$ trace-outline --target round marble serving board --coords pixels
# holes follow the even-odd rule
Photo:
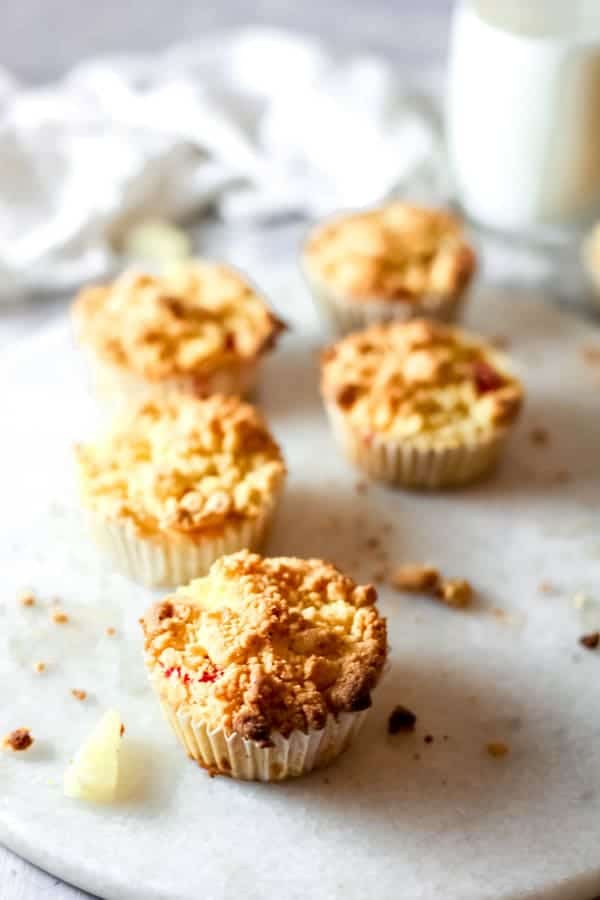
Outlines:
[[[475,608],[461,613],[382,587],[380,605],[390,624],[391,665],[365,730],[356,745],[334,766],[291,784],[264,786],[210,778],[180,752],[145,684],[138,619],[153,595],[111,571],[84,535],[72,484],[71,443],[96,427],[96,412],[66,323],[28,342],[2,363],[0,498],[0,731],[28,725],[37,740],[27,754],[0,753],[0,841],[36,864],[108,900],[260,900],[320,898],[437,898],[475,900],[539,897],[585,900],[600,891],[600,654],[580,647],[579,636],[600,626],[600,364],[584,360],[583,348],[600,344],[600,331],[544,303],[512,295],[480,295],[469,312],[469,321],[487,335],[506,335],[529,394],[526,410],[498,474],[486,483],[458,492],[426,495],[369,486],[366,494],[356,491],[357,477],[333,445],[318,399],[316,349],[322,341],[304,295],[284,276],[271,292],[279,311],[297,326],[267,363],[259,397],[289,461],[289,482],[268,552],[330,557],[356,577],[368,581],[387,564],[409,559],[435,561],[447,575],[466,577],[478,588]],[[69,759],[106,707],[115,705],[126,723],[118,800],[108,807],[89,806],[63,797],[62,776]],[[398,702],[416,711],[416,733],[389,737],[386,718]],[[39,596],[35,608],[21,608],[14,597],[27,585]],[[53,598],[59,596],[70,622],[57,626],[50,619]],[[506,758],[491,758],[484,749],[493,740],[510,745]],[[546,427],[551,438],[545,447],[531,442],[532,428]],[[71,697],[72,687],[89,692],[83,703]],[[48,663],[44,674],[32,671],[36,660]],[[539,591],[541,580],[556,587],[550,594]],[[367,546],[376,537],[381,549]]]

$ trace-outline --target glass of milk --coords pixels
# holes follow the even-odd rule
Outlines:
[[[447,103],[447,132],[449,159],[459,202],[469,218],[493,229],[541,241],[574,237],[592,221],[600,218],[600,0],[460,0],[456,7],[452,30]]]

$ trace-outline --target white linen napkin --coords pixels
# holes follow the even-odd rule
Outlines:
[[[115,248],[129,227],[151,217],[184,222],[212,204],[226,220],[258,220],[297,213],[312,217],[380,201],[393,192],[425,193],[441,199],[448,193],[434,108],[425,98],[406,88],[388,64],[374,57],[342,58],[306,37],[261,27],[211,35],[157,55],[112,57],[80,64],[60,82],[36,89],[21,85],[0,69],[0,299],[9,300],[26,293],[63,290],[112,271],[118,261]]]

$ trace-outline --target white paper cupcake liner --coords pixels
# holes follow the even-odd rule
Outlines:
[[[412,488],[427,488],[432,489],[458,486],[473,482],[490,472],[496,464],[504,446],[507,432],[503,430],[485,439],[458,446],[442,448],[422,448],[409,443],[387,440],[375,434],[368,442],[351,425],[333,403],[326,403],[325,407],[335,436],[348,458],[372,478]]]
[[[175,393],[185,393],[201,397],[216,393],[231,395],[247,396],[254,390],[257,380],[260,358],[204,376],[182,376],[169,378],[156,382],[149,381],[123,368],[101,359],[88,348],[86,354],[93,391],[98,401],[105,410],[113,414],[122,412],[130,406],[136,406],[152,398],[163,399]]]
[[[188,583],[192,579],[206,574],[212,563],[220,557],[243,549],[258,550],[266,537],[277,501],[277,495],[258,517],[227,525],[219,535],[193,537],[186,535],[158,534],[152,537],[140,534],[131,520],[117,521],[107,519],[91,510],[86,510],[88,529],[95,541],[113,562],[116,569],[136,581],[151,587],[165,586],[170,587]]]
[[[241,780],[272,782],[300,776],[326,765],[342,753],[350,745],[361,729],[369,710],[351,713],[340,713],[338,717],[329,716],[324,729],[307,732],[294,731],[287,738],[277,732],[271,735],[272,746],[264,747],[258,742],[246,739],[237,734],[228,735],[221,729],[210,731],[204,723],[193,721],[189,713],[178,712],[167,702],[159,697],[163,713],[188,755],[212,774],[226,774]]]
[[[317,310],[327,325],[337,333],[342,334],[361,329],[376,323],[391,321],[405,321],[418,317],[430,318],[449,323],[457,321],[468,298],[468,286],[447,299],[436,296],[425,296],[414,301],[391,300],[382,298],[357,299],[347,299],[332,291],[304,266],[304,274]]]

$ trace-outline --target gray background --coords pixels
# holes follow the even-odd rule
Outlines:
[[[5,0],[0,0],[0,64],[24,82],[41,82],[57,77],[77,61],[93,55],[126,51],[154,51],[177,41],[189,40],[207,30],[246,24],[265,24],[298,29],[317,35],[346,49],[378,52],[386,55],[402,69],[416,71],[422,67],[441,62],[445,53],[451,0],[306,0],[172,0]],[[0,847],[0,897],[4,900],[80,900],[84,895],[34,868]],[[43,309],[30,305],[18,309],[0,309],[0,335],[16,335],[44,324],[50,314],[50,304]]]

